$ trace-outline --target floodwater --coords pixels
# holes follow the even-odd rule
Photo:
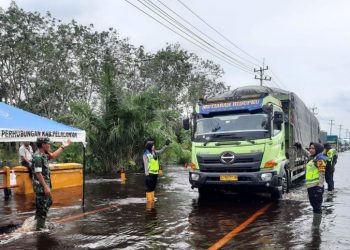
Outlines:
[[[140,174],[127,174],[126,185],[111,176],[104,178],[87,180],[86,207],[84,212],[80,206],[81,191],[79,188],[54,191],[54,204],[49,213],[48,229],[43,232],[33,232],[33,212],[34,208],[32,196],[13,196],[9,201],[5,201],[2,192],[0,196],[0,249],[169,249],[205,249],[210,247],[252,216],[256,211],[271,203],[269,197],[262,195],[241,195],[227,194],[207,200],[199,200],[197,191],[191,189],[188,180],[188,171],[180,166],[171,166],[165,170],[165,175],[160,178],[156,194],[157,199],[153,208],[147,207],[144,195],[144,176]],[[267,211],[258,217],[225,244],[221,249],[350,249],[350,169],[348,165],[350,161],[350,152],[340,153],[335,174],[336,191],[332,194],[325,191],[322,216],[314,216],[308,202],[305,188],[300,184],[293,188],[291,192],[278,202],[273,202]]]

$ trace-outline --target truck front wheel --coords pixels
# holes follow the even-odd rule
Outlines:
[[[275,200],[281,199],[284,193],[288,193],[289,191],[289,180],[288,175],[289,177],[289,172],[286,170],[283,175],[281,179],[280,188],[280,189],[273,190],[271,193],[271,197],[274,201]]]
[[[279,190],[275,190],[271,192],[271,199],[273,200],[277,200],[281,198],[282,198],[283,194],[282,194],[283,192]]]
[[[283,178],[282,183],[282,189],[283,193],[289,193],[291,184],[290,179],[290,174],[289,170],[285,170],[285,172],[282,178]]]

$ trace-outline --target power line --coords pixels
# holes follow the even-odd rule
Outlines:
[[[170,27],[160,20],[156,18],[151,14],[146,12],[139,6],[137,6],[128,0],[125,1],[160,24],[191,43],[217,58],[247,73],[254,75],[253,71],[253,67],[244,62],[247,62],[253,65],[257,65],[257,64],[239,55],[225,46],[213,39],[208,35],[193,25],[187,20],[170,8],[163,2],[160,0],[156,0],[164,7],[202,35],[214,43],[227,51],[233,55],[245,61],[243,62],[226,53],[209,42],[189,28],[159,6],[150,0],[145,0],[143,2],[136,0],[141,4],[177,30],[177,31]],[[260,63],[260,61],[243,50],[236,45],[226,37],[208,23],[181,1],[177,1],[208,26],[226,40],[227,40],[239,50],[251,58]],[[283,83],[272,70],[271,72],[275,77],[276,81],[270,77],[263,77],[263,73],[265,70],[263,65],[259,70],[254,69],[254,72],[260,72],[260,78],[255,77],[255,79],[259,79],[262,86],[263,81],[271,81],[272,84],[281,89],[280,83],[287,89]]]
[[[273,77],[271,81],[276,84],[277,87],[281,89],[286,89],[282,87],[278,81],[276,81]]]
[[[250,74],[254,73],[249,69],[234,62],[219,54],[207,45],[202,42],[197,39],[194,38],[189,34],[173,24],[158,13],[154,11],[154,10],[142,3],[138,0],[139,4],[140,3],[161,18],[181,32],[185,34],[184,35],[175,30],[153,16],[134,4],[127,0],[125,1],[129,3],[129,4],[133,6],[142,12],[162,25],[191,43],[200,48],[219,59],[224,61],[229,64]]]
[[[250,74],[254,75],[254,73],[253,72],[240,67],[234,64],[223,57],[219,55],[216,54],[218,53],[213,53],[207,49],[193,41],[190,39],[194,39],[191,37],[187,34],[185,34],[191,38],[186,37],[173,29],[167,25],[160,21],[156,18],[139,7],[132,3],[128,0],[125,0],[126,2],[140,11],[149,17],[168,29],[186,40],[194,45],[198,47],[217,58],[223,61],[224,61],[230,65],[235,67]]]
[[[267,82],[264,83],[265,86],[273,87],[276,88],[278,86],[272,81],[274,80]]]
[[[277,75],[278,74],[275,74],[273,70],[270,68],[270,71],[271,73],[274,77],[282,86],[285,90],[289,90],[288,89],[286,86],[280,79]]]
[[[272,81],[268,82],[267,82],[264,84],[265,86],[270,85],[268,86],[272,87],[276,88],[278,86]],[[255,78],[254,77],[254,79],[255,79]]]
[[[276,87],[281,89],[282,88],[278,82],[273,79],[275,78],[272,78],[271,81]]]
[[[228,51],[239,58],[253,65],[258,66],[260,66],[259,65],[241,56],[228,48],[210,37],[210,36],[203,32],[192,24],[187,20],[170,8],[163,2],[160,0],[156,0],[167,9],[170,11],[186,23],[199,32],[207,38],[216,44],[223,48],[227,51]]]
[[[216,29],[207,22],[196,13],[190,8],[180,0],[177,1],[182,5],[200,20],[213,30],[227,41],[232,45],[248,56],[253,59],[259,63],[260,66],[261,62],[259,59],[258,59],[254,57],[239,47],[235,44],[229,39]],[[283,88],[287,90],[287,88],[283,83],[271,69],[271,72],[277,80],[278,81],[276,81],[272,79],[272,82],[276,87],[281,88],[280,83],[283,87]],[[255,66],[259,66],[258,65],[254,63]],[[265,79],[268,80],[269,78]],[[249,61],[249,62],[253,63],[250,61]],[[161,0],[156,0],[159,1]],[[263,66],[262,68],[264,68]]]
[[[200,20],[204,23],[219,35],[232,45],[238,49],[243,53],[256,61],[261,65],[261,61],[258,59],[254,57],[242,49],[234,43],[228,38],[221,33],[207,22],[197,14],[190,8],[180,0],[176,0],[182,5],[194,15]]]
[[[184,33],[189,36],[193,39],[200,43],[207,48],[215,51],[215,53],[219,53],[221,54],[228,59],[233,61],[233,63],[248,70],[253,70],[253,67],[241,62],[235,58],[234,58],[216,47],[189,29],[180,22],[170,15],[165,11],[155,4],[150,0],[145,1],[141,2],[142,1],[138,0],[137,1],[168,23],[177,29],[181,32]],[[192,37],[195,36],[196,38]]]
[[[272,82],[276,83],[277,86],[282,89],[288,90],[288,88],[286,86],[280,79],[277,75],[271,68],[270,66],[269,70],[271,73],[273,77]]]
[[[274,80],[276,79],[272,78],[271,79],[270,84],[274,86],[272,87],[280,88],[281,89],[282,88],[278,82]],[[267,69],[270,70],[270,68]]]

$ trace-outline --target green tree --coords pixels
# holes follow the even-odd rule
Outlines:
[[[39,115],[60,120],[66,123],[86,130],[89,143],[87,153],[90,170],[107,172],[115,170],[116,166],[125,166],[139,162],[146,139],[155,138],[160,148],[168,137],[174,141],[168,154],[169,161],[187,161],[190,151],[190,135],[181,128],[180,117],[191,112],[199,97],[205,95],[210,95],[227,90],[226,86],[220,81],[223,71],[220,66],[208,60],[204,60],[182,48],[179,44],[169,44],[155,53],[147,52],[143,46],[135,47],[126,38],[122,38],[114,28],[99,32],[95,30],[93,24],[87,26],[78,24],[75,20],[65,23],[53,17],[49,13],[42,15],[36,12],[26,12],[12,2],[9,8],[0,14],[0,98]],[[79,147],[65,152],[67,157],[81,161],[79,157]]]

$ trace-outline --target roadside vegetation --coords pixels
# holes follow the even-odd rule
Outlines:
[[[196,55],[185,50],[178,44],[169,44],[155,52],[149,52],[142,46],[133,46],[127,38],[121,37],[114,28],[103,31],[97,31],[92,24],[82,25],[73,20],[67,24],[48,13],[44,16],[35,12],[25,12],[13,2],[7,10],[0,11],[0,100],[39,115],[44,116],[86,130],[88,139],[87,154],[88,169],[92,172],[113,172],[121,166],[137,169],[141,168],[141,155],[145,141],[151,138],[156,140],[159,149],[168,137],[173,142],[162,160],[171,163],[183,163],[190,160],[190,134],[181,128],[181,117],[189,114],[199,96],[209,95],[224,91],[228,88],[220,81],[223,71],[220,66],[210,61],[201,59]],[[81,146],[76,145],[65,151],[60,160],[82,162]],[[14,147],[0,145],[1,155],[7,155],[7,150]]]

